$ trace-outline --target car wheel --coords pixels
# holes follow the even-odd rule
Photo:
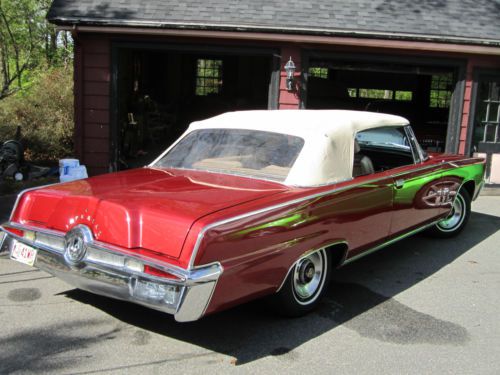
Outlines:
[[[274,310],[281,314],[292,317],[302,316],[316,307],[324,294],[329,284],[331,269],[331,262],[329,254],[325,249],[320,249],[301,258],[294,264],[279,292],[274,295],[272,299],[272,303]]]
[[[455,236],[460,233],[467,223],[470,215],[471,207],[471,199],[469,194],[465,189],[461,189],[458,193],[454,201],[453,206],[448,216],[439,222],[429,230],[429,234],[430,234],[436,237],[447,238]]]

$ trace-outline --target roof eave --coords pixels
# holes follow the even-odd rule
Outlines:
[[[149,21],[133,20],[88,18],[80,17],[71,18],[61,17],[49,17],[48,21],[59,26],[91,26],[137,28],[166,29],[193,30],[227,31],[236,32],[251,32],[285,34],[327,36],[339,36],[355,38],[397,40],[458,44],[496,47],[500,47],[500,40],[488,39],[480,39],[454,36],[401,33],[339,29],[327,29],[292,27],[288,26],[278,27],[258,25],[217,24],[190,22],[171,22]]]

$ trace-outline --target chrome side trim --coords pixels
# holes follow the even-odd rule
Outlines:
[[[324,249],[328,251],[329,247],[341,244],[348,246],[348,243],[345,241],[337,241],[325,246],[318,249],[310,250],[309,250],[303,253],[289,268],[283,280],[278,288],[275,293],[277,293],[281,290],[287,279],[290,273],[298,262],[303,258],[313,253],[321,250]],[[343,256],[342,260],[344,259],[347,253],[347,250]]]
[[[9,218],[9,221],[12,221],[14,213],[16,210],[20,200],[24,194],[30,191],[36,190],[39,189],[60,184],[60,182],[56,183],[55,183],[39,186],[26,189],[23,190],[19,193],[18,194]]]
[[[468,167],[469,166],[481,164],[485,164],[484,159],[481,159],[477,157],[469,157],[461,159],[447,162],[445,163],[448,164],[456,168]],[[456,163],[467,163],[465,162],[469,162],[469,164],[464,165],[460,165]]]
[[[397,177],[408,174],[409,173],[426,171],[427,170],[433,169],[437,167],[441,167],[450,163],[444,162],[440,162],[440,163],[432,165],[423,166],[419,168],[413,169],[415,170],[409,171],[399,172],[392,175],[392,176],[396,178]]]
[[[374,247],[359,254],[345,260],[341,265],[342,266],[346,265],[359,259],[363,257],[373,253],[381,249],[401,240],[407,237],[411,236],[437,224],[442,219],[439,219],[423,226],[401,235],[381,244]]]
[[[422,163],[422,159],[420,155],[416,149],[415,151],[415,147],[414,143],[416,140],[414,136],[411,131],[411,125],[407,125],[403,127],[405,134],[410,143],[410,149],[412,154],[413,160],[415,165]]]

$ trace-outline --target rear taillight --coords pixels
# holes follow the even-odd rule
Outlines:
[[[4,226],[3,229],[7,232],[11,234],[15,235],[19,237],[24,237],[25,233],[26,232],[20,229],[15,228],[8,226]]]

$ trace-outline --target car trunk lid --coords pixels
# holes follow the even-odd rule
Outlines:
[[[217,211],[283,191],[287,188],[280,184],[234,176],[195,171],[167,170],[147,168],[117,173],[44,188],[27,193],[23,198],[14,216],[14,221],[66,232],[76,225],[81,224],[88,226],[92,231],[96,240],[108,244],[131,249],[146,249],[175,258],[179,257],[185,239],[192,224],[200,218]]]

